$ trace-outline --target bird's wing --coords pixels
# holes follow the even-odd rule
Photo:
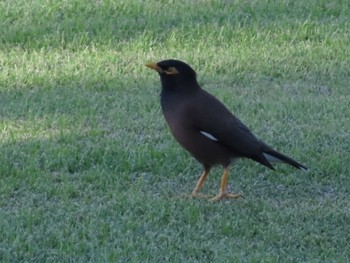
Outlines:
[[[209,139],[213,140],[227,148],[238,155],[255,159],[254,156],[262,154],[261,148],[264,144],[254,136],[247,126],[246,126],[237,118],[218,100],[210,94],[203,90],[193,97],[193,103],[188,107],[186,117],[193,128],[197,130]]]
[[[187,115],[193,129],[198,130],[202,135],[215,142],[229,149],[233,153],[240,156],[250,158],[272,169],[274,169],[270,162],[283,162],[302,170],[306,171],[308,168],[289,157],[274,150],[266,144],[254,136],[247,126],[246,126],[227,109],[223,104],[210,94],[206,92],[200,92],[195,98],[197,103],[192,103],[188,110],[188,114]]]

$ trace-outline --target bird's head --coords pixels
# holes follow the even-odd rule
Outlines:
[[[145,65],[159,73],[163,89],[173,89],[180,90],[178,89],[184,90],[193,89],[198,86],[196,79],[196,73],[189,65],[184,62],[178,60],[169,60],[165,60],[155,63],[149,63]]]

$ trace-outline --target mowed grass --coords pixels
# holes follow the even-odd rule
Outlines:
[[[350,50],[350,4],[346,1],[268,1],[213,1],[207,0],[185,1],[54,1],[50,0],[34,1],[0,1],[0,262],[302,262],[348,262],[350,258]],[[283,165],[276,165],[276,172],[248,160],[240,160],[232,167],[229,182],[229,191],[244,193],[245,199],[221,201],[217,203],[183,197],[191,192],[201,172],[201,167],[174,141],[163,119],[159,104],[160,83],[157,74],[143,66],[145,62],[173,58],[185,60],[196,69],[201,85],[221,100],[264,141],[309,167],[310,171],[305,173]],[[222,170],[218,167],[211,174],[203,189],[204,193],[217,194]]]

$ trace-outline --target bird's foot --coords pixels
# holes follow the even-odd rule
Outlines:
[[[209,200],[212,201],[217,201],[228,198],[236,199],[241,197],[244,198],[242,194],[232,194],[224,192],[220,192],[219,194]]]

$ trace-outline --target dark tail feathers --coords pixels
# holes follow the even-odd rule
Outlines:
[[[270,162],[281,162],[286,163],[296,168],[307,172],[308,168],[289,157],[272,149],[269,146],[267,149],[263,149],[263,154],[266,159]]]

